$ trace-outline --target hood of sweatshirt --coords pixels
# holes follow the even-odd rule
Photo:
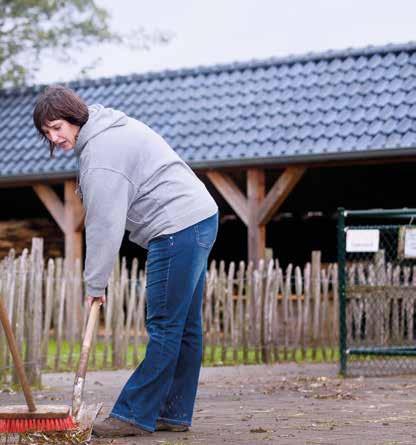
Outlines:
[[[127,116],[123,112],[109,108],[106,108],[99,104],[89,106],[89,117],[87,122],[82,127],[79,132],[76,144],[74,150],[77,156],[80,156],[86,144],[93,138],[110,128],[122,126],[127,124],[128,120]]]

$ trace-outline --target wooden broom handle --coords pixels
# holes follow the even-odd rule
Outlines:
[[[90,349],[94,332],[95,327],[99,314],[100,310],[101,302],[96,299],[94,299],[93,303],[92,303],[84,337],[80,356],[80,360],[77,373],[77,377],[85,378],[86,374],[89,356]]]
[[[78,417],[82,402],[85,379],[88,363],[90,349],[96,323],[99,315],[101,302],[95,298],[92,303],[82,346],[79,364],[74,383],[72,402],[72,414],[74,417]]]
[[[14,363],[17,375],[23,391],[29,411],[30,412],[36,412],[36,407],[31,390],[27,380],[26,374],[24,368],[17,346],[16,342],[9,319],[7,313],[5,305],[2,297],[0,295],[0,320],[6,335],[10,350]]]

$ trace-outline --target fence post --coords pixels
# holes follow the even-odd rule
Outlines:
[[[265,363],[272,363],[272,324],[273,318],[272,303],[272,299],[276,297],[274,293],[274,286],[277,278],[276,273],[274,269],[274,261],[270,259],[267,266],[267,273],[265,290],[264,294],[263,317],[263,336],[262,353],[263,359]]]
[[[345,247],[345,212],[343,208],[338,208],[338,234],[337,238],[338,254],[338,286],[339,308],[339,337],[340,359],[340,373],[345,376],[346,370],[347,357],[346,354],[346,304],[345,281],[345,266],[346,262]]]
[[[302,294],[303,290],[302,285],[302,273],[298,265],[295,269],[295,288],[297,304],[297,316],[295,344],[300,350],[301,357],[303,358],[303,351],[301,347],[300,347],[303,343],[304,330],[303,319],[303,307]],[[296,357],[296,351],[295,354]]]
[[[235,339],[234,352],[234,361],[238,361],[238,352],[239,346],[243,348],[243,361],[245,356],[245,351],[247,346],[246,342],[246,338],[244,326],[244,304],[243,300],[244,282],[245,265],[244,261],[240,261],[239,265],[239,269],[237,274],[238,290],[238,296],[236,310],[236,318],[237,330]]]
[[[247,266],[246,272],[245,291],[245,306],[244,329],[245,341],[244,345],[243,356],[243,360],[246,365],[249,361],[249,352],[250,346],[254,346],[253,335],[254,318],[253,303],[253,284],[252,280],[253,274],[253,263],[254,262],[250,261]]]
[[[27,262],[28,250],[24,249],[20,258],[19,259],[18,273],[17,300],[16,308],[15,329],[15,334],[17,347],[21,357],[23,356],[24,325],[24,312],[26,292],[27,272]],[[16,385],[18,382],[18,378],[15,370],[13,370],[12,381]]]
[[[130,334],[132,323],[133,317],[136,307],[136,296],[137,282],[138,262],[137,258],[134,258],[131,266],[130,283],[127,311],[127,316],[126,321],[124,343],[124,355],[123,359],[125,366],[128,366],[128,352],[130,341]]]
[[[318,346],[318,340],[320,335],[319,330],[320,323],[321,283],[321,251],[312,251],[311,280],[311,284],[312,300],[314,305],[313,312],[313,330],[312,334],[313,340],[313,346],[312,355],[313,359],[316,359],[317,350]]]
[[[339,295],[338,272],[338,265],[334,263],[332,270],[332,278],[333,300],[333,316],[332,314],[333,324],[332,335],[333,340],[331,345],[332,351],[332,359],[336,358],[335,357],[335,351],[339,341]]]
[[[33,238],[32,242],[31,263],[31,276],[29,301],[30,301],[29,309],[28,326],[27,352],[28,370],[28,380],[31,385],[37,386],[41,386],[41,355],[42,317],[42,307],[43,263],[43,239],[39,238]]]
[[[113,366],[117,368],[121,368],[123,363],[123,340],[125,333],[123,331],[125,318],[124,315],[124,301],[127,284],[127,279],[126,260],[123,256],[119,272],[116,276],[116,283],[114,295],[113,318],[112,344],[113,346],[112,354],[113,362]]]
[[[54,285],[53,280],[55,273],[55,264],[53,260],[49,259],[47,267],[46,279],[45,300],[45,309],[44,324],[42,344],[42,364],[43,366],[47,365],[48,352],[49,342],[49,337],[52,317],[53,303],[53,287]]]
[[[321,326],[320,330],[321,334],[320,339],[321,347],[324,361],[327,361],[328,357],[327,350],[330,334],[328,325],[329,321],[328,313],[329,305],[329,282],[331,270],[326,271],[325,269],[321,269],[322,294],[323,293],[322,303],[321,320]]]

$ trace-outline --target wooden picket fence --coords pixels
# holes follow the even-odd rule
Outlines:
[[[211,364],[256,363],[306,359],[333,360],[337,351],[338,337],[338,276],[336,264],[321,266],[320,252],[312,252],[312,261],[302,269],[289,264],[283,271],[278,261],[260,262],[257,270],[250,264],[231,262],[226,269],[225,261],[211,262],[207,275],[203,310],[204,332],[204,362]],[[84,286],[79,262],[72,267],[60,258],[45,260],[43,256],[43,239],[34,238],[30,252],[26,248],[18,258],[13,250],[0,262],[0,294],[5,301],[31,384],[40,384],[42,370],[74,369],[86,323],[87,310],[84,299]],[[146,277],[143,268],[139,269],[138,260],[134,259],[129,270],[124,258],[116,263],[109,282],[107,300],[95,333],[90,366],[96,369],[117,368],[137,365],[143,357],[147,337],[145,323]],[[0,382],[11,377],[16,381],[3,333],[0,329]]]
[[[210,362],[215,362],[216,353],[220,351],[221,362],[225,363],[231,354],[232,362],[251,363],[250,354],[254,355],[254,363],[270,363],[274,361],[305,359],[307,355],[314,360],[319,355],[320,359],[331,360],[335,358],[338,342],[338,279],[337,266],[332,264],[322,268],[320,260],[321,252],[312,252],[312,261],[302,269],[291,264],[283,271],[276,259],[267,263],[260,261],[258,269],[253,270],[253,265],[240,262],[237,271],[235,264],[231,262],[226,272],[224,262],[220,262],[219,269],[213,261],[208,272],[203,313],[204,327],[204,346],[209,350]]]

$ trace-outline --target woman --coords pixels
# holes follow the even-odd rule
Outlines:
[[[148,250],[147,275],[147,304],[146,323],[149,339],[145,358],[123,388],[108,418],[94,425],[94,434],[107,437],[147,434],[156,430],[186,431],[191,423],[202,357],[201,309],[208,256],[216,238],[218,222],[218,207],[202,182],[161,137],[144,124],[118,111],[98,105],[88,107],[74,91],[61,86],[48,87],[38,98],[33,113],[34,123],[41,136],[48,140],[51,152],[57,147],[65,151],[74,150],[79,160],[79,187],[85,209],[86,255],[84,275],[89,303],[97,298],[105,303],[105,289],[119,251],[125,229],[130,232],[130,240]]]

